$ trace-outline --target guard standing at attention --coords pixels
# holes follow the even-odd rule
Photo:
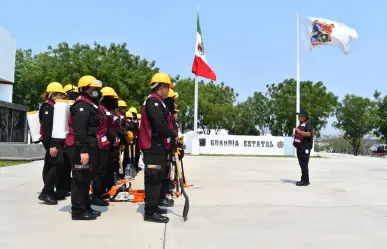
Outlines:
[[[309,120],[308,112],[302,110],[298,115],[298,119],[300,122],[299,126],[295,130],[295,135],[293,144],[297,149],[297,157],[301,168],[302,176],[300,181],[295,184],[298,186],[307,186],[310,184],[309,177],[309,173],[308,166],[310,155],[311,150],[313,147],[313,128]]]
[[[100,96],[100,90],[103,83],[91,75],[87,75],[80,78],[78,84],[78,88],[80,92],[80,96],[71,107],[68,124],[69,124],[69,132],[65,142],[72,166],[72,174],[73,176],[71,189],[72,217],[73,220],[93,220],[100,216],[101,212],[92,209],[89,196],[89,190],[91,182],[93,178],[93,170],[98,169],[99,150],[97,136],[97,128],[100,122],[98,103]]]
[[[63,196],[59,196],[55,191],[55,186],[56,186],[60,169],[63,165],[63,160],[58,154],[57,142],[52,137],[52,133],[54,109],[55,99],[63,99],[65,93],[61,84],[57,82],[51,82],[47,87],[43,99],[47,101],[40,107],[39,113],[40,127],[40,142],[41,140],[46,151],[43,170],[42,174],[43,178],[44,186],[38,198],[46,204],[50,205],[54,205],[58,204],[57,200],[66,198]]]
[[[167,166],[168,151],[173,147],[171,139],[177,142],[177,134],[174,132],[172,122],[172,115],[164,105],[163,100],[168,97],[169,89],[172,85],[170,78],[166,73],[157,73],[152,78],[151,83],[151,92],[144,102],[141,113],[141,124],[139,132],[139,147],[143,152],[145,168],[144,172],[145,198],[145,209],[144,220],[153,222],[166,223],[169,221],[168,217],[163,216],[168,210],[159,208],[160,202],[160,193],[165,170]]]

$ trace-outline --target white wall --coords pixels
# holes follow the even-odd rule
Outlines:
[[[15,66],[16,46],[16,40],[14,36],[6,30],[0,26],[0,80],[9,82],[14,83]],[[10,102],[12,102],[12,96],[13,86],[6,84],[0,84],[0,100]]]
[[[207,135],[199,135],[199,154],[210,154],[233,155],[285,155],[285,141],[284,137],[264,136],[247,136],[225,135]]]
[[[0,100],[12,103],[13,87],[13,85],[4,84],[0,84]]]

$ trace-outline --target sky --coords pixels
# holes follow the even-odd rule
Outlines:
[[[343,55],[339,48],[335,47],[316,48],[311,51],[301,50],[300,57],[300,80],[322,81],[328,89],[341,99],[347,94],[354,94],[372,98],[375,88],[385,94],[386,79],[383,75],[387,70],[386,28],[387,18],[386,12],[387,2],[372,0],[355,2],[346,0],[338,1],[328,0],[324,1],[284,0],[261,1],[245,0],[234,1],[196,0],[143,1],[123,0],[106,1],[98,0],[70,0],[62,1],[34,0],[0,0],[0,25],[9,31],[17,38],[17,48],[27,49],[31,48],[34,53],[45,51],[48,45],[54,46],[61,42],[91,44],[95,41],[105,45],[126,42],[131,53],[156,61],[156,66],[170,75],[178,74],[182,77],[193,77],[191,70],[196,40],[196,12],[199,5],[201,27],[207,60],[217,75],[217,82],[224,82],[234,88],[240,94],[238,101],[243,101],[255,91],[266,92],[266,85],[280,82],[288,78],[296,78],[296,15],[320,17],[344,23],[356,29],[360,38],[352,42],[349,55]],[[339,132],[330,126],[334,118],[330,118],[328,126],[322,132],[326,134],[335,134]]]

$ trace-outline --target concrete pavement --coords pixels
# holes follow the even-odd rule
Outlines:
[[[40,204],[37,198],[42,186],[41,177],[42,161],[24,165],[0,168],[0,248],[12,249],[79,248],[121,248],[216,249],[285,248],[289,249],[318,248],[349,248],[374,249],[387,248],[387,159],[334,155],[326,155],[328,158],[312,158],[310,162],[311,183],[310,187],[298,187],[293,184],[301,175],[296,159],[287,158],[233,157],[186,156],[184,163],[188,181],[195,185],[187,190],[191,205],[188,221],[184,223],[181,216],[184,198],[175,199],[175,206],[168,215],[171,220],[169,225],[146,223],[142,220],[143,205],[128,203],[113,203],[106,209],[95,207],[104,213],[97,221],[71,221],[69,200],[61,201],[58,206],[47,206]],[[142,186],[140,175],[135,185]]]

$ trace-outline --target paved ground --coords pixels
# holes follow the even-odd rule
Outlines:
[[[46,206],[39,203],[37,196],[42,184],[40,179],[42,162],[4,168],[0,168],[0,248],[9,249],[20,249],[117,248],[218,249],[242,249],[271,248],[282,249],[327,248],[376,249],[387,248],[387,160],[371,158],[346,156],[332,156],[323,159],[311,158],[311,187],[297,187],[293,184],[300,176],[296,159],[290,158],[228,157],[185,157],[185,164],[188,180],[196,186],[187,189],[191,203],[191,207],[188,221],[184,223],[180,216],[184,199],[180,197],[169,214],[171,221],[168,225],[146,223],[142,221],[143,206],[130,203],[113,203],[106,209],[98,209],[105,213],[96,221],[70,221],[69,200],[60,202],[59,206]]]

